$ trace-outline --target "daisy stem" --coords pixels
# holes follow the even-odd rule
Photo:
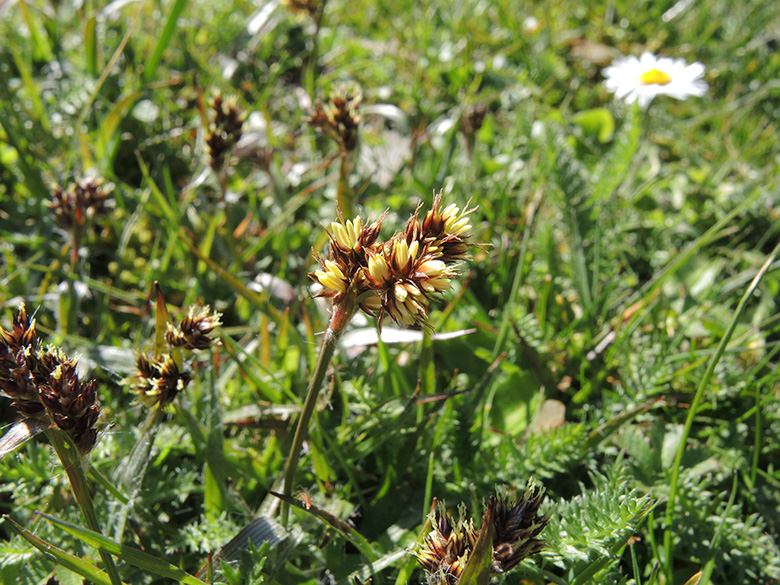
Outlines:
[[[308,433],[309,424],[315,408],[318,396],[337,345],[340,338],[358,307],[357,303],[356,286],[351,284],[339,302],[334,305],[333,312],[327,329],[324,334],[317,359],[294,435],[292,446],[289,453],[285,471],[283,492],[287,497],[291,496],[302,445]],[[286,527],[289,513],[289,505],[283,501],[281,505],[281,524]]]

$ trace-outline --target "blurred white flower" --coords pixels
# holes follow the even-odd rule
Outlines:
[[[638,102],[641,108],[646,108],[656,95],[666,95],[683,100],[690,96],[703,96],[709,86],[702,79],[705,72],[705,66],[698,62],[688,65],[684,59],[660,58],[646,51],[638,58],[634,56],[623,57],[614,61],[612,65],[603,70],[608,91],[615,93],[615,97],[629,103]]]

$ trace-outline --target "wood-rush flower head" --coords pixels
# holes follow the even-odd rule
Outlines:
[[[96,443],[97,433],[95,425],[101,409],[97,400],[95,380],[91,380],[85,384],[80,381],[76,371],[76,361],[65,358],[58,349],[51,346],[48,350],[54,353],[54,361],[59,362],[51,371],[46,380],[39,388],[39,396],[49,416],[54,424],[69,435],[82,455],[89,453]]]
[[[228,161],[232,150],[242,136],[242,130],[246,115],[238,104],[236,98],[232,96],[224,97],[218,92],[210,101],[210,122],[205,137],[206,150],[208,154],[208,163],[215,172],[219,172]]]
[[[380,329],[385,314],[401,325],[424,327],[428,326],[428,309],[431,296],[449,289],[453,278],[458,276],[457,263],[467,256],[470,209],[462,211],[455,204],[441,210],[441,194],[436,194],[432,209],[421,224],[419,217],[420,206],[408,221],[405,230],[384,243],[378,241],[382,219],[367,226],[360,217],[344,222],[333,222],[330,226],[330,259],[318,258],[321,268],[309,275],[324,288],[320,296],[332,297],[335,305],[339,305],[351,290],[358,305],[364,312],[378,317]]]
[[[7,331],[0,327],[0,392],[13,399],[12,403],[23,419],[42,421],[57,427],[66,432],[76,445],[81,454],[85,455],[94,447],[97,437],[95,425],[100,412],[94,380],[82,384],[76,371],[77,361],[66,356],[59,347],[50,345],[43,349],[35,331],[35,320],[29,318],[23,304],[14,320],[13,331]]]
[[[71,184],[69,188],[65,190],[58,186],[54,187],[49,207],[55,221],[60,227],[69,230],[76,226],[82,226],[94,219],[106,215],[112,202],[107,198],[113,188],[112,183],[105,184],[101,179],[89,177]]]
[[[158,405],[164,407],[172,402],[178,393],[182,391],[190,381],[190,374],[180,371],[176,362],[170,354],[163,354],[158,357],[152,357],[142,354],[138,358],[133,389],[138,395],[140,400],[150,407]]]
[[[475,528],[472,520],[466,518],[465,506],[460,506],[458,521],[453,525],[442,502],[438,510],[438,519],[435,512],[429,516],[433,529],[425,538],[424,543],[415,552],[418,560],[426,571],[428,585],[457,585],[468,563],[469,554],[473,548],[479,533]]]
[[[169,322],[165,334],[165,339],[171,347],[182,347],[189,350],[202,349],[208,349],[216,340],[210,336],[214,329],[220,325],[221,313],[211,311],[209,306],[193,305],[189,307],[187,316],[182,320],[181,324],[177,325]]]
[[[514,494],[506,490],[499,490],[493,517],[494,530],[493,535],[493,569],[497,574],[509,571],[524,559],[541,551],[545,542],[539,538],[549,519],[547,515],[539,515],[538,512],[545,490],[537,488],[533,481],[529,481],[525,490],[519,498]]]
[[[492,513],[492,561],[490,573],[497,575],[509,571],[525,558],[542,550],[544,543],[539,537],[549,518],[537,514],[544,490],[537,490],[532,480],[518,501],[508,490],[500,491]],[[453,525],[442,503],[438,510],[438,516],[434,513],[428,516],[433,528],[415,554],[426,572],[428,585],[457,585],[480,536],[471,519],[467,519],[464,505],[460,507],[458,522]],[[486,513],[483,522],[491,515]]]
[[[310,124],[326,133],[337,142],[342,152],[349,152],[356,149],[358,141],[358,127],[360,120],[360,115],[359,111],[362,100],[362,95],[359,89],[355,87],[349,89],[344,84],[337,89],[332,91],[324,103],[317,101],[308,119]]]

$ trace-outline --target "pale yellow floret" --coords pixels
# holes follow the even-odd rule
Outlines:
[[[349,238],[347,232],[345,228],[341,223],[337,222],[332,222],[330,228],[331,226],[331,231],[336,242],[343,247],[351,247],[349,244]]]
[[[444,219],[444,229],[448,234],[459,235],[464,233],[471,229],[467,212],[461,213],[460,209],[455,204],[451,204],[443,210],[442,215]]]
[[[341,270],[335,263],[329,260],[325,260],[325,266],[326,270],[317,270],[314,274],[322,286],[340,292],[344,292],[346,289],[346,285],[344,273]]]
[[[469,224],[469,220],[467,216],[463,216],[463,217],[453,223],[447,230],[448,233],[455,235],[460,235],[467,232],[471,229],[471,225]]]
[[[419,242],[416,240],[412,242],[412,243],[409,247],[409,257],[412,262],[416,259],[419,248]]]
[[[389,267],[384,257],[380,255],[373,255],[369,257],[368,266],[369,273],[372,278],[378,281],[382,281],[383,282],[389,279],[390,275]]]
[[[429,278],[433,278],[442,275],[447,274],[447,269],[444,261],[431,259],[432,260],[427,260],[420,264],[417,270],[425,275]]]
[[[406,283],[404,286],[407,292],[411,295],[415,297],[417,297],[422,296],[422,292],[415,284],[411,283]]]
[[[360,235],[362,228],[362,221],[359,216],[353,220],[347,220],[346,225],[336,222],[331,223],[331,230],[333,237],[337,244],[344,248],[357,249]]]
[[[420,284],[424,289],[425,291],[430,293],[437,292],[442,292],[448,290],[450,286],[450,279],[442,277],[436,277],[434,278],[426,279],[420,282]]]
[[[394,288],[395,298],[402,303],[406,300],[408,294],[406,289],[402,283],[395,283]]]
[[[402,267],[406,266],[409,260],[409,247],[406,241],[402,239],[403,240],[397,240],[394,247],[395,257],[398,267]]]
[[[362,228],[362,221],[360,215],[353,220],[348,220],[346,224],[350,239],[354,246],[359,240],[360,235]]]

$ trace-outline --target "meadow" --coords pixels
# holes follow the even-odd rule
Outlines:
[[[691,2],[440,0],[290,0],[215,2],[191,0],[40,1],[0,1],[0,568],[1,583],[361,585],[611,584],[640,585],[770,584],[780,582],[780,187],[780,8],[770,0]]]

